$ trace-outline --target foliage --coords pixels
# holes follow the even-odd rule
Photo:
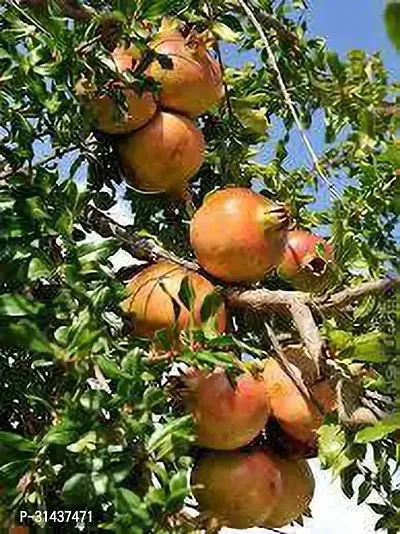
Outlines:
[[[395,232],[399,205],[394,195],[400,160],[395,133],[398,124],[390,108],[399,85],[391,81],[378,53],[370,55],[354,49],[343,59],[327,48],[323,39],[308,36],[304,1],[288,0],[276,5],[269,0],[250,2],[266,31],[291,98],[305,128],[314,129],[318,115],[325,123],[325,146],[319,164],[341,198],[321,203],[329,192],[310,168],[293,161],[290,140],[295,123],[283,98],[259,36],[235,2],[116,1],[86,2],[98,12],[91,20],[78,21],[63,16],[57,1],[45,8],[6,0],[0,10],[0,176],[0,365],[3,388],[0,397],[0,455],[1,521],[21,510],[91,509],[98,529],[120,532],[194,532],[197,527],[180,511],[190,492],[186,476],[193,459],[193,425],[190,417],[181,412],[165,384],[174,364],[168,359],[153,361],[147,340],[131,337],[119,307],[125,289],[113,267],[113,256],[121,245],[113,238],[95,240],[83,212],[89,202],[105,212],[117,204],[121,181],[110,138],[92,130],[91,118],[76,96],[75,84],[87,76],[99,87],[117,75],[105,42],[98,36],[107,12],[119,20],[118,32],[144,50],[162,15],[177,15],[186,23],[209,28],[241,51],[257,50],[260,59],[239,69],[226,65],[225,77],[229,92],[226,101],[199,119],[207,144],[206,161],[193,184],[193,202],[197,207],[210,189],[230,183],[254,186],[264,194],[288,204],[299,224],[329,233],[335,246],[337,265],[336,288],[379,277],[398,268]],[[381,517],[378,524],[392,534],[399,526],[399,492],[392,475],[400,460],[394,432],[400,425],[398,417],[354,434],[329,421],[321,430],[320,457],[323,465],[341,474],[345,494],[352,495],[352,479],[362,477],[357,500],[363,503],[374,490],[382,499],[371,506]],[[397,312],[393,298],[370,297],[342,314],[320,320],[324,335],[340,349],[342,359],[366,363],[371,372],[364,385],[372,391],[397,394],[394,330]],[[189,215],[182,203],[157,195],[143,195],[127,187],[124,199],[129,202],[133,230],[155,237],[160,245],[181,257],[192,257],[188,242]],[[195,333],[204,349],[198,350],[190,337],[176,362],[235,368],[230,353],[240,356],[243,346],[256,349],[267,344],[262,322],[249,313],[235,312],[231,335],[213,339],[201,331]],[[119,75],[125,81],[158,90],[144,75],[145,65],[136,72]],[[267,141],[273,148],[266,164],[254,155]],[[277,331],[294,334],[291,325],[278,317],[273,322]],[[278,276],[267,279],[264,287],[289,288]],[[138,23],[145,18],[153,24],[153,30]],[[278,131],[277,143],[268,138],[271,131]],[[366,452],[374,452],[373,468]]]

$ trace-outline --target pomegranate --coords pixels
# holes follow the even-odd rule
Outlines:
[[[142,95],[136,90],[130,88],[123,90],[127,107],[126,111],[118,107],[112,96],[106,95],[91,97],[91,93],[93,90],[87,82],[83,82],[78,89],[78,93],[83,93],[89,100],[89,106],[97,121],[97,126],[99,130],[112,134],[124,134],[129,133],[142,127],[148,123],[157,111],[157,106],[152,94],[150,91],[144,91]],[[140,54],[136,48],[132,46],[131,48],[118,47],[111,53],[119,71],[131,69],[138,59]],[[115,82],[109,85],[116,88],[122,84],[119,82]]]
[[[146,268],[134,276],[128,284],[127,289],[130,296],[122,302],[122,308],[132,320],[135,333],[142,336],[152,336],[157,330],[166,329],[171,331],[175,328],[180,331],[191,326],[198,326],[201,322],[200,311],[205,297],[214,291],[215,287],[205,278],[194,272],[168,261],[163,261]],[[193,314],[185,307],[179,298],[179,293],[182,281],[187,275],[195,293]],[[216,328],[220,333],[225,329],[226,321],[225,305],[221,304],[216,317]],[[180,311],[177,319],[175,316],[173,300],[181,305]]]
[[[162,107],[181,113],[190,117],[195,117],[207,111],[210,107],[221,99],[224,93],[222,81],[222,76],[218,61],[213,58],[207,50],[210,39],[210,32],[199,33],[192,31],[186,38],[177,30],[165,29],[160,32],[159,38],[152,45],[153,49],[159,54],[165,55],[171,63],[171,68],[163,68],[156,58],[146,72],[161,84],[160,98]]]
[[[191,222],[190,233],[190,241],[199,262],[205,270],[214,276],[227,282],[254,282],[262,279],[266,273],[279,263],[283,253],[285,242],[285,229],[288,223],[288,215],[284,207],[247,188],[233,187],[228,187],[207,196],[203,204],[195,214]]]
[[[139,131],[132,134],[119,142],[118,149],[123,170],[126,176],[137,189],[146,191],[159,192],[169,192],[177,196],[182,196],[188,182],[203,163],[205,144],[201,131],[188,119],[180,115],[160,111],[148,125]]]
[[[185,404],[192,413],[197,424],[197,445],[213,449],[232,450],[246,445],[260,433],[266,425],[269,414],[269,406],[266,399],[263,381],[255,379],[250,373],[241,375],[238,379],[234,388],[222,368],[217,368],[212,372],[201,372],[195,369],[190,370],[184,381],[187,389],[184,395]]]
[[[267,395],[271,408],[271,412],[285,432],[294,439],[312,448],[315,446],[317,436],[316,432],[323,422],[324,413],[330,412],[336,409],[336,397],[334,389],[327,380],[317,382],[310,386],[306,385],[308,369],[303,375],[301,364],[296,358],[296,353],[287,348],[284,353],[289,361],[290,370],[298,380],[310,393],[307,397],[303,396],[290,376],[285,372],[277,361],[272,358],[266,359],[263,375]],[[317,400],[317,406],[312,399]]]
[[[296,229],[288,232],[287,237],[287,242],[283,258],[278,270],[279,274],[290,281],[296,289],[311,292],[319,292],[325,289],[329,281],[329,265],[332,260],[332,251],[330,245],[322,238],[300,229]]]
[[[215,452],[209,453],[200,459],[192,474],[191,481],[194,494],[202,511],[217,519],[219,525],[235,528],[248,528],[263,524],[270,515],[280,499],[284,499],[283,488],[280,470],[270,456],[264,452],[258,451],[248,453],[237,451],[233,452]]]
[[[272,512],[262,526],[266,528],[276,528],[285,526],[299,517],[306,511],[313,497],[315,488],[315,480],[312,472],[308,464],[305,460],[295,460],[273,456],[273,460],[280,472],[283,489],[283,498],[278,500],[276,505]]]

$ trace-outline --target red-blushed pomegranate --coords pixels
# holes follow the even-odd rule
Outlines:
[[[197,445],[211,449],[230,450],[236,449],[248,444],[262,431],[267,422],[269,414],[269,407],[265,393],[263,381],[255,378],[249,373],[241,375],[233,387],[222,368],[216,368],[213,372],[201,371],[192,368],[184,380],[186,388],[184,396],[185,406],[193,413],[197,431]]]
[[[301,361],[296,361],[296,354],[286,349],[286,356],[289,361],[290,370],[310,393],[307,397],[303,396],[290,376],[286,373],[275,359],[269,357],[265,363],[263,375],[265,388],[272,414],[286,433],[296,440],[303,443],[311,448],[315,446],[317,436],[316,432],[323,422],[324,414],[336,410],[336,395],[334,389],[326,379],[308,386],[307,382],[309,370],[306,368],[303,375]],[[317,401],[318,407],[313,401],[311,396]]]
[[[228,187],[206,196],[203,204],[195,214],[191,222],[190,231],[190,242],[199,262],[204,269],[217,278],[229,282],[254,282],[262,279],[268,271],[280,263],[285,245],[286,226],[289,220],[288,213],[284,207],[247,188],[233,187]]]
[[[315,480],[311,469],[305,460],[296,460],[285,458],[281,458],[274,455],[273,460],[280,472],[283,489],[283,498],[279,499],[274,509],[262,526],[266,528],[276,528],[285,526],[299,517],[307,510],[313,498],[315,487]]]
[[[126,100],[126,109],[119,107],[112,95],[105,94],[101,96],[91,97],[91,88],[89,83],[82,81],[77,89],[78,93],[83,94],[89,101],[89,106],[96,119],[98,129],[107,133],[114,134],[126,134],[136,130],[147,124],[155,114],[157,110],[157,105],[151,92],[146,90],[140,95],[139,90],[129,89],[122,89]],[[122,46],[116,48],[112,53],[113,58],[117,66],[118,70],[122,72],[126,70],[131,69],[140,57],[140,52],[133,46],[126,48]],[[115,82],[109,85],[115,88],[120,86],[121,82]]]
[[[278,270],[279,274],[290,281],[296,289],[309,292],[319,292],[324,290],[329,282],[329,265],[332,260],[332,251],[330,246],[324,239],[309,232],[299,229],[295,229],[287,233],[287,242],[283,258]]]
[[[190,120],[180,115],[160,111],[147,126],[119,141],[118,150],[123,171],[126,177],[136,189],[152,192],[167,192],[179,197],[183,196],[188,183],[203,163],[205,146],[204,140],[201,132]]]
[[[191,327],[199,326],[202,322],[200,313],[205,297],[213,292],[215,288],[208,280],[194,272],[168,261],[163,261],[146,268],[134,276],[127,285],[128,297],[122,303],[122,308],[132,321],[134,332],[138,335],[151,337],[158,330],[168,329],[172,331],[175,327],[178,331]],[[184,305],[179,298],[179,293],[182,281],[187,275],[193,288],[195,295],[192,314]],[[216,315],[216,330],[220,332],[224,331],[226,323],[225,307],[222,303]],[[180,311],[176,320],[172,298],[181,305]]]
[[[190,117],[195,117],[207,111],[210,107],[221,99],[224,93],[221,72],[218,61],[212,57],[208,50],[209,33],[199,34],[193,31],[186,38],[177,30],[167,30],[162,32],[152,46],[157,53],[167,56],[167,60],[171,62],[171,68],[163,68],[156,58],[146,72],[161,84],[160,98],[162,107],[181,113]]]
[[[191,480],[194,495],[200,505],[200,510],[217,519],[219,525],[242,529],[263,525],[280,500],[285,498],[281,476],[280,469],[267,453],[259,451],[248,453],[235,451],[233,452],[210,452],[200,459],[192,473]]]

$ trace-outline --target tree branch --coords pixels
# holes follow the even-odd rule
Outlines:
[[[365,282],[355,287],[345,289],[335,294],[320,297],[314,302],[320,312],[329,312],[335,309],[342,308],[358,299],[375,294],[389,293],[400,285],[400,277],[391,279],[389,278]]]
[[[82,218],[82,224],[89,227],[103,237],[113,237],[120,241],[123,248],[135,258],[142,260],[154,262],[161,260],[169,260],[191,270],[198,271],[200,267],[196,263],[182,259],[167,251],[157,244],[154,240],[141,236],[137,233],[130,231],[123,226],[117,223],[92,205],[88,205],[84,210]]]
[[[324,360],[324,343],[314,318],[312,311],[331,312],[365,296],[386,292],[399,285],[400,278],[378,280],[364,283],[354,288],[348,288],[335,294],[315,298],[309,293],[297,291],[285,291],[281,290],[273,291],[265,289],[245,290],[237,288],[225,288],[224,295],[228,305],[235,308],[251,309],[257,312],[267,314],[275,312],[291,316],[295,324],[306,349],[318,372],[321,364]],[[120,241],[124,249],[134,257],[143,260],[153,262],[161,260],[169,260],[191,270],[199,271],[200,267],[197,263],[179,258],[161,247],[153,240],[139,235],[120,225],[93,206],[89,204],[83,212],[82,224],[89,227],[104,237],[114,237]]]

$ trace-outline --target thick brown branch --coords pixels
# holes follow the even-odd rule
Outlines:
[[[309,294],[300,292],[279,291],[273,291],[261,289],[247,291],[233,290],[226,293],[229,306],[241,308],[249,308],[262,313],[278,312],[290,314],[294,321],[301,337],[310,356],[318,369],[321,361],[323,346],[323,341],[313,317],[311,310],[308,305],[311,300]]]

